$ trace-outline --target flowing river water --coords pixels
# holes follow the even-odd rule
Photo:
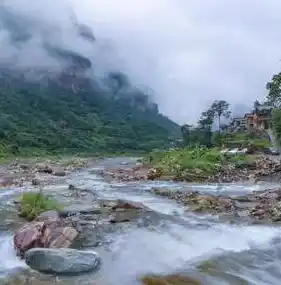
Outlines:
[[[97,170],[107,167],[117,167],[125,160],[129,166],[136,163],[134,159],[105,159],[87,169],[78,171],[48,187],[44,190],[55,194],[59,198],[65,201],[71,199],[66,195],[69,184],[89,189],[94,192],[100,198],[123,198],[128,200],[141,202],[158,214],[157,221],[147,225],[145,221],[107,233],[101,246],[92,248],[100,254],[102,262],[98,271],[90,274],[68,277],[59,277],[60,284],[132,285],[139,284],[138,278],[144,274],[150,273],[165,274],[180,272],[198,280],[207,285],[238,285],[242,284],[259,285],[279,285],[281,281],[281,228],[276,226],[240,224],[224,222],[213,216],[200,216],[185,212],[184,208],[172,201],[164,198],[153,196],[150,191],[152,187],[168,187],[172,189],[178,189],[184,186],[190,189],[214,193],[226,193],[234,195],[267,188],[269,184],[247,184],[197,185],[166,182],[152,182],[116,183],[107,182],[100,177]],[[28,191],[30,187],[18,189],[4,189],[0,194],[0,273],[3,283],[8,274],[28,270],[27,266],[15,256],[12,241],[14,230],[17,226],[16,212],[12,201],[20,195],[20,191]],[[40,275],[42,284],[52,284],[56,277]],[[91,203],[91,201],[81,201],[72,199],[71,203]]]

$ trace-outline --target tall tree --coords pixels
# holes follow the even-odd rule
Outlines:
[[[206,146],[211,146],[212,132],[212,126],[214,121],[214,117],[213,113],[211,109],[208,110],[202,113],[201,116],[198,122],[198,131],[200,134],[200,143]]]
[[[198,127],[194,127],[190,125],[186,124],[181,127],[182,137],[183,135],[184,145],[187,146],[200,145],[209,146],[210,144],[210,135],[208,129],[207,129],[202,126],[198,125]]]
[[[221,129],[221,119],[222,117],[227,118],[229,118],[231,114],[231,112],[229,109],[229,103],[224,100],[219,100],[214,101],[210,108],[209,113],[213,115],[213,119],[217,119],[218,121],[219,133]]]
[[[191,129],[191,125],[187,124],[185,124],[181,126],[181,131],[183,139],[185,145],[188,145],[190,143]]]
[[[214,113],[212,109],[210,109],[204,112],[202,112],[201,116],[198,122],[199,127],[206,128],[210,128],[210,130],[214,122]]]
[[[276,108],[280,108],[281,106],[281,73],[273,75],[272,79],[266,84],[266,88],[268,91],[267,98],[267,102],[271,105]]]

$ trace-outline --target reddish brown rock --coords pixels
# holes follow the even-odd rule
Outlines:
[[[117,204],[112,207],[112,210],[124,209],[125,210],[142,210],[147,208],[141,203],[129,201],[123,200],[117,200],[116,203]]]
[[[257,207],[253,209],[252,209],[250,213],[257,218],[262,219],[260,218],[264,218],[265,214],[266,214],[264,209],[260,209]]]
[[[66,248],[70,247],[75,238],[77,237],[78,233],[74,228],[66,226],[67,227],[58,227],[48,226],[50,227],[46,227],[41,239],[44,246],[42,247],[53,248]]]
[[[12,177],[1,177],[0,180],[0,187],[6,187],[11,186],[15,184],[15,179]]]
[[[35,223],[26,224],[16,231],[14,238],[14,247],[17,253],[17,255],[21,256],[29,249],[36,247],[42,247],[41,241],[42,231],[44,223],[42,222],[33,222]]]
[[[78,231],[73,227],[62,224],[64,223],[60,220],[51,219],[53,220],[41,221],[37,221],[29,223],[25,225],[16,231],[14,238],[14,247],[18,255],[22,257],[26,251],[32,248],[38,247],[47,248],[66,248],[70,246],[74,240],[78,235]]]

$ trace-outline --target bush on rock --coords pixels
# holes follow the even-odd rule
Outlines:
[[[26,192],[21,195],[19,203],[20,203],[20,216],[25,218],[30,221],[33,220],[43,212],[51,210],[60,210],[60,207],[56,200],[52,197],[48,195],[43,194],[42,191],[36,191],[32,192]]]

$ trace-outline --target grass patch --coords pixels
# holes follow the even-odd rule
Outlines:
[[[141,281],[143,285],[200,285],[201,283],[197,280],[192,279],[186,276],[174,275],[170,275],[168,276],[145,276],[141,278]]]
[[[224,135],[222,139],[222,142],[225,148],[242,148],[251,147],[257,150],[263,150],[263,149],[271,146],[271,143],[266,135],[264,133],[263,135],[259,134],[244,132],[246,133],[233,133]]]
[[[198,147],[194,148],[190,148],[166,151],[167,152],[161,151],[153,152],[148,155],[143,159],[143,163],[149,166],[157,169],[161,169],[164,175],[172,175],[177,178],[189,176],[194,174],[200,176],[208,176],[216,174],[223,167],[231,164],[238,168],[247,167],[245,166],[253,163],[252,159],[248,156],[243,154],[231,155],[222,154],[216,149],[211,149],[205,148]]]
[[[43,194],[42,191],[36,191],[38,192],[33,191],[35,192],[26,192],[21,195],[20,200],[20,216],[25,218],[30,221],[35,219],[37,217],[43,212],[51,210],[60,210],[61,208],[60,206],[54,198],[48,195]]]

